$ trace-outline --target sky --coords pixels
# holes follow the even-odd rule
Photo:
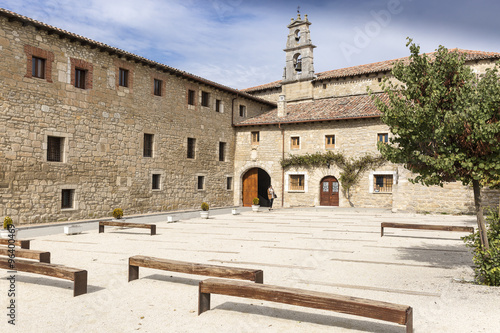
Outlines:
[[[420,45],[422,52],[432,52],[441,45],[450,48],[500,52],[500,21],[497,16],[500,11],[500,0],[312,0],[308,1],[272,0],[49,0],[0,0],[0,7],[48,24],[202,77],[239,90],[282,79],[285,62],[285,47],[290,19],[296,18],[299,5],[302,19],[306,13],[309,18],[312,43],[318,47],[314,49],[314,67],[316,73],[336,69],[409,56],[409,50],[406,46],[407,36]]]

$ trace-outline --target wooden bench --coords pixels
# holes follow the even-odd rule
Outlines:
[[[127,222],[107,221],[100,221],[99,224],[99,233],[103,233],[104,231],[104,226],[115,226],[133,228],[145,228],[150,229],[151,233],[151,235],[156,235],[156,225],[152,224],[148,224],[132,223]]]
[[[410,229],[431,230],[450,231],[469,232],[474,233],[474,227],[455,226],[439,225],[414,224],[399,223],[381,222],[381,238],[384,234],[384,228],[399,228]]]
[[[139,266],[149,268],[160,269],[168,271],[199,275],[219,277],[234,279],[238,279],[254,281],[257,283],[263,283],[263,270],[240,268],[202,264],[170,260],[138,255],[129,258],[129,282],[139,278]]]
[[[50,252],[41,251],[25,249],[14,249],[14,255],[17,259],[17,257],[38,260],[39,262],[50,263]],[[12,253],[10,249],[4,246],[0,247],[0,255],[8,256]]]
[[[413,321],[412,308],[408,306],[366,299],[299,289],[268,285],[250,283],[232,280],[212,279],[207,279],[199,283],[199,294],[198,315],[210,309],[210,293],[232,296],[263,300],[294,305],[327,310],[392,322],[406,326],[406,332],[409,333],[413,332]]]
[[[87,293],[87,271],[60,265],[16,259],[12,268],[11,263],[8,258],[0,258],[0,268],[16,271],[21,271],[38,274],[74,281],[74,296],[78,296]]]
[[[29,249],[30,247],[30,240],[15,240],[14,243],[15,245],[20,247],[24,249]],[[8,245],[9,243],[9,239],[7,238],[0,238],[0,245]]]

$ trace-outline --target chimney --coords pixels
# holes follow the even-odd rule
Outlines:
[[[279,118],[287,116],[286,115],[286,106],[285,95],[280,95],[278,101],[277,106],[278,112],[278,116]]]

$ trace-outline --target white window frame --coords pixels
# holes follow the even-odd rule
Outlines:
[[[307,193],[308,191],[308,185],[309,177],[307,173],[305,172],[287,172],[285,175],[285,191],[291,193]],[[304,190],[290,190],[290,176],[292,176],[293,175],[300,175],[304,176]]]
[[[397,183],[397,178],[398,176],[397,171],[371,171],[369,175],[369,193],[382,194],[392,194],[393,192],[376,192],[374,190],[374,184],[373,186],[374,180],[374,176],[392,175],[393,177],[393,191],[394,191],[394,188]]]

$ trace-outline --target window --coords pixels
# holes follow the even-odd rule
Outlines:
[[[61,204],[61,208],[64,209],[72,209],[74,205],[74,189],[63,189],[62,191]]]
[[[62,137],[48,136],[47,139],[47,161],[54,162],[63,162],[63,158],[64,138]]]
[[[76,88],[85,89],[86,87],[86,75],[87,71],[82,69],[76,68],[75,69],[75,78],[74,85]]]
[[[219,142],[219,161],[225,161],[226,154],[225,149],[226,151],[226,143],[224,142]]]
[[[378,193],[380,192],[385,193],[392,192],[393,182],[393,175],[375,175],[373,176],[374,182],[373,186],[374,192]]]
[[[239,108],[239,116],[242,117],[246,117],[246,106],[244,105],[240,105]]]
[[[202,91],[202,98],[201,105],[205,107],[209,107],[210,94],[207,92]]]
[[[226,190],[232,190],[233,182],[233,178],[231,177],[227,177],[226,180]]]
[[[294,191],[302,191],[305,189],[304,184],[304,175],[290,175],[289,181],[290,179],[290,185],[289,190]]]
[[[384,143],[388,143],[388,133],[380,133],[378,134],[377,135],[377,139],[378,137],[377,141],[380,142]]]
[[[203,176],[198,176],[197,181],[197,189],[199,190],[203,190],[205,187],[205,177]]]
[[[327,149],[331,149],[335,148],[335,135],[326,135],[325,138],[325,148]]]
[[[291,137],[291,149],[299,149],[300,147],[300,137]]]
[[[152,177],[152,189],[155,190],[160,190],[160,185],[161,175],[159,174],[153,174]]]
[[[154,95],[158,96],[162,96],[162,85],[163,81],[162,80],[154,79]]]
[[[218,112],[222,112],[222,101],[218,99],[216,99],[215,104],[215,111]]]
[[[195,91],[193,90],[188,90],[188,104],[191,105],[195,105]]]
[[[33,56],[32,59],[32,77],[34,77],[44,79],[45,77],[45,59]]]
[[[192,138],[188,138],[187,141],[187,158],[192,159],[196,158],[195,157],[195,153],[196,139]]]
[[[119,86],[126,87],[128,87],[129,73],[129,71],[128,70],[123,68],[119,68]]]
[[[144,136],[143,147],[143,157],[153,157],[153,141],[154,135],[152,134],[146,134],[145,132]]]
[[[253,145],[258,145],[260,141],[260,132],[256,131],[255,132],[251,132],[251,141]]]

